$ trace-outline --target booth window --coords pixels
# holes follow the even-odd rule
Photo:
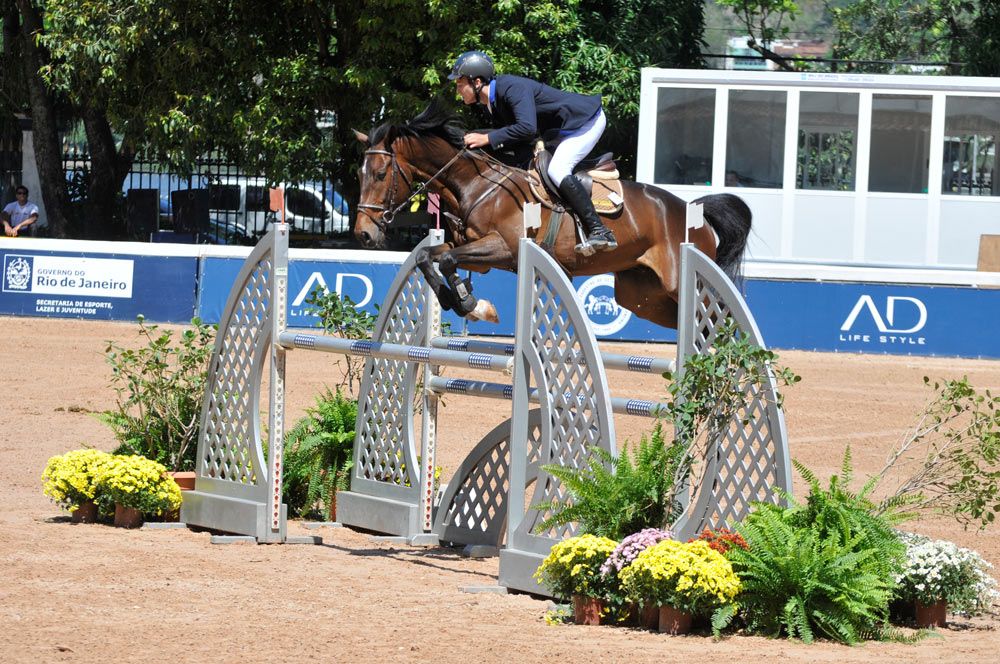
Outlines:
[[[869,187],[871,192],[913,193],[927,193],[928,185],[931,116],[931,98],[927,96],[875,94],[872,100],[872,116]]]
[[[855,184],[859,95],[855,93],[803,91],[800,95],[798,146],[796,185],[799,189],[843,191],[855,191]]]
[[[714,135],[715,91],[711,89],[663,88],[658,89],[654,178],[655,183],[711,185],[712,157]]]
[[[946,195],[997,196],[1000,192],[996,178],[996,141],[1000,131],[1000,97],[950,97],[946,98],[946,111],[942,179],[942,193]]]
[[[783,173],[787,92],[781,91],[730,90],[729,97],[725,177],[725,185],[731,187],[781,188],[783,184]]]

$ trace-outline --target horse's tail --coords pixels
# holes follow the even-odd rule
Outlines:
[[[752,214],[750,209],[742,199],[732,194],[725,193],[704,196],[693,201],[704,205],[703,214],[719,238],[715,261],[719,266],[734,282],[738,283],[742,273],[742,263],[752,222]]]

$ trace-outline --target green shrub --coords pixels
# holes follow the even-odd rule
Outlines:
[[[814,474],[797,461],[795,465],[811,487],[805,504],[792,503],[786,508],[764,503],[737,528],[750,548],[734,547],[727,553],[745,588],[738,601],[750,630],[773,636],[783,634],[811,642],[817,634],[846,643],[887,636],[889,605],[895,590],[895,581],[905,562],[905,547],[892,528],[893,518],[874,514],[877,506],[867,497],[876,484],[873,478],[857,494],[846,488],[852,478],[850,449],[845,452],[840,475],[833,475],[825,489]]]
[[[112,369],[111,384],[116,394],[116,407],[99,414],[100,419],[111,427],[119,444],[113,453],[140,455],[158,462],[173,471],[194,470],[202,401],[215,332],[214,326],[205,325],[197,318],[192,320],[193,328],[184,330],[175,343],[171,331],[160,332],[157,325],[145,325],[143,316],[138,316],[139,335],[146,345],[137,349],[129,349],[109,341],[105,350],[106,360]]]
[[[358,340],[371,339],[376,319],[365,311],[358,308],[350,297],[342,295],[318,286],[306,297],[307,313],[320,317],[318,324],[327,334],[341,338]],[[347,387],[349,393],[353,394],[355,381],[360,386],[361,376],[366,358],[346,355],[342,357],[346,365],[344,377],[338,387]]]
[[[535,529],[539,532],[577,521],[581,532],[620,540],[630,534],[652,527],[662,527],[678,514],[669,502],[677,464],[682,450],[677,444],[669,445],[663,439],[662,423],[658,422],[649,437],[643,436],[638,446],[633,447],[630,454],[628,446],[617,458],[600,448],[594,448],[587,466],[578,470],[556,465],[547,465],[542,468],[561,481],[572,498],[564,503],[547,502],[536,506],[539,510],[552,510],[553,514]]]
[[[306,414],[287,432],[284,448],[283,494],[291,514],[299,516],[316,511],[328,518],[335,504],[335,491],[348,489],[357,414],[357,401],[343,397],[339,390],[334,394],[328,387],[316,400],[314,407],[307,409]]]
[[[738,527],[749,546],[747,550],[737,547],[729,550],[728,556],[742,584],[743,590],[737,600],[749,630],[774,637],[784,634],[811,643],[817,634],[849,644],[878,635],[887,621],[888,605],[894,590],[892,579],[881,576],[878,549],[858,549],[858,538],[843,542],[838,538],[823,538],[817,530],[795,524],[797,515],[791,510],[768,504],[762,505]]]
[[[893,478],[898,485],[886,504],[891,507],[892,501],[905,500],[912,511],[945,514],[955,518],[964,525],[983,529],[993,523],[1000,510],[1000,395],[995,395],[989,390],[978,391],[965,378],[932,383],[926,376],[923,381],[935,391],[935,395],[917,418],[912,428],[893,452],[878,475],[882,479]]]
[[[811,527],[823,540],[834,539],[856,551],[873,550],[880,552],[873,563],[877,568],[876,573],[883,578],[895,578],[905,563],[906,547],[893,527],[910,515],[900,511],[906,507],[907,500],[897,500],[887,506],[874,504],[869,497],[878,482],[878,477],[871,477],[858,493],[852,492],[847,488],[853,477],[850,447],[845,449],[840,475],[833,474],[824,490],[815,474],[798,461],[793,461],[793,465],[809,484],[809,493],[803,506],[792,505],[791,522],[798,527]]]

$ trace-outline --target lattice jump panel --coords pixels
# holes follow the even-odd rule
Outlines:
[[[456,472],[444,493],[438,509],[434,530],[442,540],[458,544],[479,544],[499,547],[503,540],[507,515],[507,498],[509,490],[510,441],[511,421],[507,420],[488,433],[473,450]],[[540,444],[539,410],[532,410],[529,416],[529,468],[526,486],[535,480]]]
[[[418,365],[408,362],[372,358],[366,361],[360,394],[354,478],[396,487],[417,488],[419,476],[413,426],[413,402]],[[407,345],[427,345],[422,321],[427,314],[426,283],[419,271],[411,270],[400,284],[392,305],[381,312],[374,336],[378,341]]]
[[[737,376],[737,382],[746,398],[746,407],[736,414],[719,440],[709,442],[701,465],[702,476],[695,488],[699,491],[675,526],[680,537],[694,536],[705,527],[716,528],[728,526],[743,519],[751,511],[753,502],[780,502],[779,489],[791,491],[787,441],[783,415],[777,407],[777,388],[769,366],[755,373],[768,376],[763,382],[757,382],[754,376]],[[716,265],[692,247],[685,247],[685,283],[694,284],[693,295],[688,301],[689,311],[682,311],[681,320],[687,322],[687,332],[680,344],[684,358],[693,354],[711,352],[721,326],[729,320],[734,321],[739,334],[744,335],[759,346],[765,347],[760,333],[744,300],[735,287]]]
[[[263,455],[260,434],[260,373],[270,341],[270,290],[273,271],[272,256],[268,254],[258,260],[243,284],[228,318],[219,331],[209,373],[199,441],[198,475],[202,477],[245,485],[260,485],[264,482]]]
[[[530,271],[525,273],[523,264],[519,268],[520,278],[530,280],[529,338],[520,347],[530,354],[537,389],[550,397],[541,407],[541,415],[547,422],[550,434],[542,439],[538,454],[540,465],[553,464],[579,470],[587,465],[595,446],[614,453],[614,437],[608,388],[594,338],[575,293],[558,266],[534,245],[528,245]],[[533,537],[550,543],[571,535],[577,530],[576,524],[567,524],[538,533],[536,526],[551,516],[551,511],[533,508],[544,503],[568,504],[570,497],[562,482],[539,467],[535,487],[517,533],[525,537]]]

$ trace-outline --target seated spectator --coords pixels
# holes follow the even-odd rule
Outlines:
[[[0,213],[0,219],[3,223],[5,235],[10,237],[29,236],[33,233],[33,225],[39,218],[39,207],[28,200],[29,190],[20,184],[15,191],[16,200],[8,204]]]

